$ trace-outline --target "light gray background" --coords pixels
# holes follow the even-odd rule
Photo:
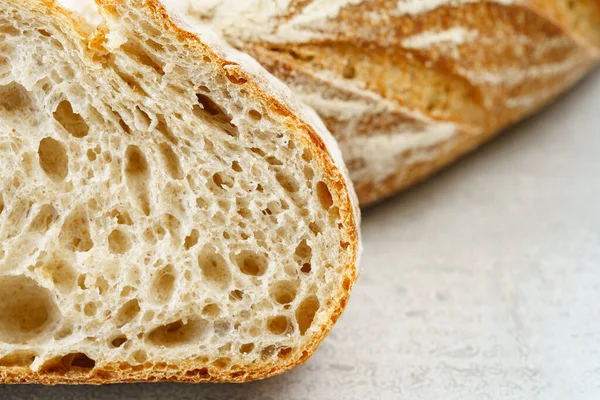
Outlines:
[[[361,274],[346,312],[327,339],[307,363],[286,374],[260,382],[241,385],[144,384],[85,387],[0,386],[0,398],[29,399],[242,399],[423,399],[428,400],[517,399],[600,399],[600,73],[596,73],[543,113],[523,123],[428,182],[362,213],[365,250]]]

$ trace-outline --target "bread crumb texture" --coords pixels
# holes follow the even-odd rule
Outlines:
[[[238,71],[197,38],[177,29],[155,1],[106,1],[102,4],[105,23],[97,32],[87,31],[83,23],[49,1],[0,0],[0,298],[0,378],[3,382],[90,383],[143,380],[240,381],[256,379],[282,372],[307,359],[341,313],[354,280],[358,243],[357,222],[346,183],[314,131],[256,85],[252,76]]]

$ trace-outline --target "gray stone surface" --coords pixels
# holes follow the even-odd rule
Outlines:
[[[525,122],[425,184],[364,212],[365,250],[361,275],[345,314],[313,358],[290,373],[260,382],[238,385],[143,384],[81,387],[0,386],[1,399],[250,399],[423,399],[430,400],[501,399],[600,399],[600,72],[541,114]]]

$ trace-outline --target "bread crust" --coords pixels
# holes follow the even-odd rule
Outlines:
[[[234,371],[213,365],[206,365],[200,362],[186,361],[168,365],[115,363],[97,365],[90,371],[73,367],[62,369],[58,366],[35,371],[23,366],[0,366],[0,383],[80,384],[104,384],[108,383],[170,381],[195,383],[206,382],[243,382],[265,378],[282,373],[306,361],[327,335],[345,308],[352,288],[357,278],[357,266],[362,250],[359,231],[360,213],[356,196],[335,141],[315,114],[291,96],[288,89],[250,58],[228,46],[209,30],[201,27],[192,27],[170,14],[158,0],[139,0],[137,6],[146,8],[154,19],[162,24],[163,28],[176,34],[184,45],[200,53],[209,55],[222,69],[223,74],[232,74],[247,81],[245,88],[254,95],[263,99],[273,112],[283,116],[294,129],[290,133],[303,132],[294,139],[305,143],[313,150],[320,166],[326,173],[326,179],[334,199],[338,200],[344,230],[349,239],[349,260],[339,280],[340,285],[330,304],[326,305],[329,313],[319,329],[303,349],[295,350],[284,359],[249,366]],[[83,38],[90,37],[89,46],[92,51],[101,52],[107,31],[101,27],[91,36],[84,20],[58,6],[53,0],[7,0],[19,7],[27,7],[55,18],[57,22]],[[116,16],[123,0],[96,0],[100,11]]]
[[[335,6],[323,0],[296,1],[267,15],[264,9],[248,16],[263,0],[255,0],[242,12],[231,11],[230,0],[217,1],[212,10],[193,6],[201,0],[190,0],[189,12],[199,19],[216,27],[236,46],[255,56],[270,72],[284,80],[303,99],[317,110],[340,143],[362,206],[372,204],[420,181],[495,135],[503,129],[540,109],[594,68],[599,60],[600,8],[593,0],[579,2],[572,8],[562,0],[383,1],[348,0],[335,2]],[[453,124],[452,134],[437,134],[439,124]]]

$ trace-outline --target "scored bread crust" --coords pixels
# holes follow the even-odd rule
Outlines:
[[[256,96],[264,100],[270,110],[286,117],[290,125],[304,134],[293,139],[309,144],[322,168],[326,172],[332,195],[341,202],[340,211],[346,233],[350,239],[349,245],[351,257],[344,267],[340,286],[329,304],[327,320],[305,345],[283,364],[279,362],[268,362],[256,363],[241,371],[233,372],[225,368],[210,366],[210,371],[194,362],[186,360],[166,365],[161,370],[148,363],[140,365],[112,362],[95,367],[91,373],[83,371],[34,371],[27,367],[15,366],[0,366],[0,379],[1,383],[84,384],[95,384],[142,381],[217,382],[242,382],[264,378],[284,372],[307,360],[327,335],[345,308],[349,295],[357,277],[357,265],[362,249],[359,230],[360,214],[358,203],[336,142],[316,115],[304,105],[294,100],[286,86],[270,75],[249,57],[231,48],[207,28],[190,25],[167,11],[158,0],[140,0],[138,6],[147,8],[155,19],[161,23],[163,28],[172,32],[188,47],[211,55],[211,59],[219,64],[223,73],[246,80],[246,89]],[[22,7],[29,7],[52,17],[64,27],[83,38],[89,37],[90,50],[102,52],[107,32],[101,27],[91,36],[86,22],[57,4],[52,0],[7,0]],[[107,15],[116,16],[121,0],[96,0],[100,10]],[[290,135],[295,135],[296,130],[290,129]]]
[[[362,206],[369,205],[418,182],[483,143],[506,127],[538,110],[576,82],[597,65],[600,55],[600,4],[593,0],[570,2],[559,0],[337,0],[291,0],[269,7],[270,1],[250,0],[234,8],[235,0],[179,0],[180,7],[195,18],[213,26],[235,46],[253,55],[272,73],[286,82],[306,103],[315,108],[339,142]]]

